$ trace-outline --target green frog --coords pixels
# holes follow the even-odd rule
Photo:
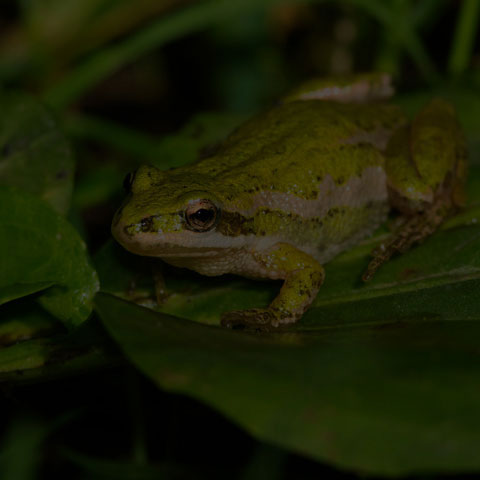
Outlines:
[[[292,92],[272,108],[256,116],[235,130],[209,157],[190,165],[165,171],[145,165],[126,178],[127,198],[114,217],[111,231],[119,243],[135,254],[157,257],[172,265],[187,268],[209,277],[229,273],[250,277],[283,280],[281,290],[268,307],[226,312],[221,319],[222,326],[269,330],[298,321],[314,300],[324,280],[324,264],[371,234],[384,222],[392,208],[398,212],[396,227],[390,238],[375,249],[363,280],[369,280],[378,268],[394,254],[403,252],[431,235],[444,220],[464,204],[464,186],[466,174],[466,150],[464,138],[453,107],[442,99],[433,99],[410,123],[399,107],[385,101],[393,92],[388,74],[366,74],[343,79],[313,81]]]

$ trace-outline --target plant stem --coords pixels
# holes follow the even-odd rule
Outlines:
[[[478,18],[480,10],[480,0],[463,0],[463,4],[458,18],[452,46],[449,58],[448,70],[451,75],[456,76],[464,73],[468,66],[469,61],[471,57],[473,45],[477,28]]]

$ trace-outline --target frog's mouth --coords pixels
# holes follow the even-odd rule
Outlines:
[[[238,237],[231,237],[225,236],[217,231],[213,230],[206,232],[198,232],[187,230],[182,230],[167,233],[144,231],[136,224],[126,225],[119,222],[116,224],[112,225],[112,233],[114,237],[124,248],[133,253],[138,255],[164,258],[209,257],[224,255],[226,250],[236,250],[245,246],[245,239]]]
[[[143,256],[158,257],[164,259],[196,258],[203,257],[203,258],[212,257],[223,256],[228,249],[223,247],[211,247],[207,246],[203,247],[199,247],[181,246],[176,244],[162,243],[159,245],[146,245],[142,242],[131,242],[127,244],[120,241],[122,246],[132,253]]]

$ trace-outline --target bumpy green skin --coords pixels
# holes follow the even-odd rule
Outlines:
[[[171,264],[192,269],[206,275],[234,273],[246,276],[285,280],[281,292],[268,308],[226,313],[221,322],[229,327],[239,324],[268,328],[297,321],[315,298],[324,277],[322,264],[371,233],[383,221],[392,206],[399,208],[407,216],[420,215],[413,228],[409,222],[409,230],[422,230],[409,236],[416,241],[438,224],[438,215],[432,220],[428,208],[442,200],[441,222],[454,206],[461,203],[465,173],[465,149],[462,135],[451,106],[437,99],[426,107],[410,126],[398,107],[384,103],[359,103],[363,96],[369,100],[386,96],[391,90],[383,77],[366,76],[352,78],[352,88],[345,82],[337,90],[325,81],[287,96],[283,102],[246,123],[230,135],[213,156],[192,165],[167,171],[145,166],[137,171],[128,197],[115,216],[112,231],[119,242],[134,253],[160,257]],[[215,213],[209,223],[192,224],[190,215],[199,205],[210,206]],[[385,260],[377,254],[373,271]]]
[[[451,175],[456,194],[455,203],[459,205],[463,204],[463,189],[466,173],[466,149],[464,137],[455,115],[453,107],[447,102],[441,99],[434,99],[416,116],[411,126],[407,126],[397,131],[390,141],[386,153],[386,169],[391,188],[395,190],[401,195],[411,201],[412,205],[417,204],[422,201],[433,202],[435,196],[444,183],[447,176]]]

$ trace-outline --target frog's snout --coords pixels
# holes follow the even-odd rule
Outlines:
[[[121,212],[117,211],[114,215],[111,226],[111,232],[114,238],[121,243],[120,237],[122,236],[123,226],[121,220]]]
[[[120,207],[115,213],[113,217],[111,227],[111,231],[113,236],[118,242],[124,246],[129,243],[134,235],[134,231],[135,225],[131,223],[126,222],[123,213],[123,207]]]

